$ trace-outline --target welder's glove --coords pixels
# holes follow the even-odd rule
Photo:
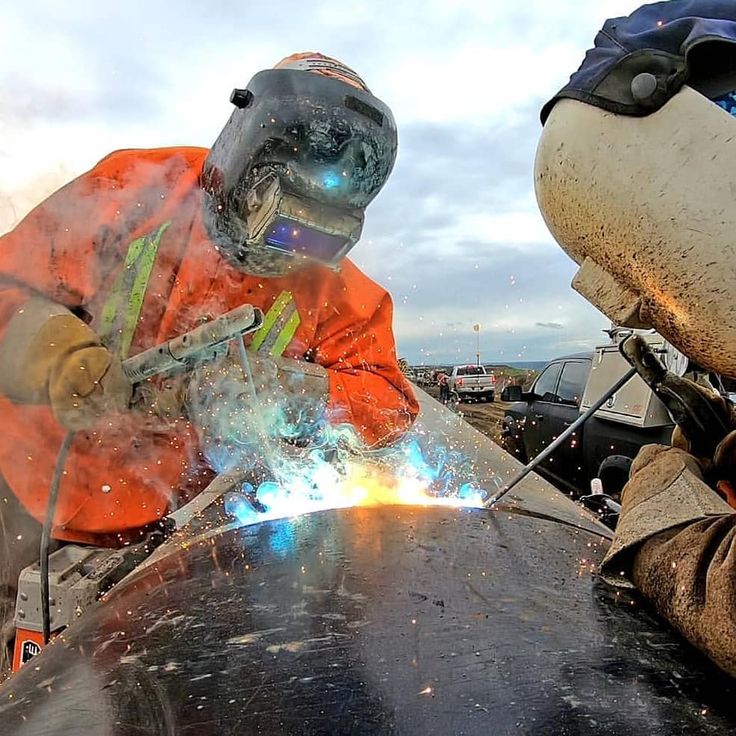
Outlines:
[[[629,480],[622,492],[622,508],[613,542],[604,560],[601,572],[609,582],[630,585],[628,577],[634,552],[648,539],[666,530],[715,515],[731,513],[733,509],[724,501],[733,501],[731,482],[736,482],[736,413],[732,404],[713,390],[691,381],[692,386],[706,398],[725,426],[732,429],[718,445],[712,457],[697,457],[691,453],[691,448],[698,445],[690,441],[678,426],[673,432],[671,447],[660,445],[649,445],[641,448],[630,469]]]
[[[725,467],[720,464],[730,453],[730,435],[717,448],[714,458],[697,458],[679,447],[652,445],[642,448],[631,467],[630,479],[622,493],[622,510],[612,544],[601,566],[602,578],[615,585],[636,588],[674,628],[727,672],[736,676],[736,589],[733,564],[736,547],[736,512],[706,482],[714,484]],[[673,439],[679,445],[689,445],[678,430]],[[722,409],[730,408],[727,402],[722,402]]]
[[[120,361],[102,345],[96,334],[82,321],[62,307],[40,299],[33,299],[9,322],[0,345],[0,390],[15,403],[49,404],[57,420],[67,429],[78,430],[88,428],[106,414],[127,410],[131,395],[131,385],[124,375]]]
[[[736,408],[732,403],[715,392],[698,384],[693,384],[711,403],[714,409],[720,416],[727,427],[731,430],[718,444],[712,457],[697,457],[698,461],[708,482],[715,487],[721,496],[736,509]],[[672,437],[672,445],[689,453],[692,453],[692,444],[679,427],[675,427]]]
[[[186,418],[187,414],[186,404],[189,379],[188,374],[179,374],[159,379],[150,379],[136,385],[131,402],[131,407],[138,412],[142,412],[165,425],[180,419]]]

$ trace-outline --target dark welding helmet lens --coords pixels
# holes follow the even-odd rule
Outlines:
[[[353,245],[344,235],[337,235],[324,232],[294,220],[278,215],[265,235],[265,243],[269,248],[294,255],[305,256],[326,264],[333,264]]]

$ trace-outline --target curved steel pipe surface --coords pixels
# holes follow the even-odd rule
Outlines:
[[[0,731],[17,736],[84,734],[104,736],[244,734],[526,734],[656,735],[730,733],[736,725],[734,684],[658,622],[632,598],[596,585],[593,571],[608,542],[600,536],[528,513],[400,506],[331,510],[239,528],[224,528],[132,574],[0,689]]]
[[[485,490],[488,496],[499,490],[525,466],[506,452],[489,438],[474,428],[463,419],[461,414],[454,413],[420,389],[414,387],[422,410],[411,432],[426,452],[438,446],[460,453],[469,459],[474,471],[473,482]],[[529,512],[541,515],[611,538],[613,533],[592,514],[560,492],[547,481],[535,473],[530,473],[497,503],[499,508],[513,508],[521,512]]]

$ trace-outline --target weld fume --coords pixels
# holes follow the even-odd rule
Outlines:
[[[299,390],[298,378],[291,377],[287,386],[280,382],[273,364],[248,353],[242,365],[235,355],[228,356],[215,366],[205,366],[194,372],[190,386],[189,413],[197,430],[203,450],[212,468],[217,472],[242,471],[250,480],[243,488],[245,493],[255,494],[267,509],[266,513],[255,511],[243,494],[231,493],[225,499],[226,510],[244,524],[321,510],[356,505],[350,482],[356,475],[381,475],[395,479],[406,488],[424,492],[427,501],[462,506],[481,506],[485,493],[469,480],[475,476],[473,464],[465,454],[436,444],[431,447],[422,447],[421,436],[411,432],[393,446],[378,451],[368,450],[355,429],[349,424],[337,423],[323,403]]]

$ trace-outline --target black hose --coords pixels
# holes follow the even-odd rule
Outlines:
[[[58,452],[53,477],[50,487],[45,520],[42,531],[40,546],[40,570],[42,623],[44,644],[48,644],[50,637],[50,593],[49,570],[49,550],[52,525],[62,476],[67,456],[76,432],[69,431],[65,436]]]

